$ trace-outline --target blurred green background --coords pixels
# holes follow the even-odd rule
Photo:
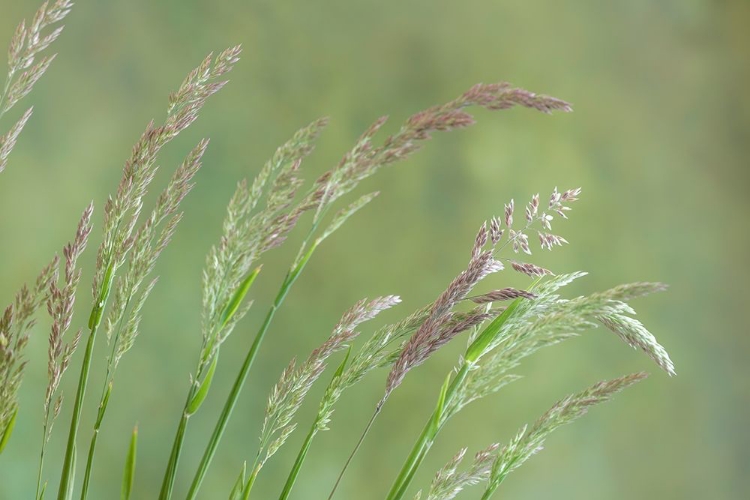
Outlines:
[[[519,204],[537,191],[582,186],[584,193],[569,220],[555,226],[572,244],[551,254],[537,252],[536,262],[558,271],[586,270],[591,273],[569,293],[587,293],[627,281],[658,280],[671,284],[670,292],[636,302],[641,317],[672,355],[679,375],[671,380],[644,357],[601,329],[533,357],[520,369],[525,378],[456,417],[433,448],[415,483],[421,486],[463,445],[474,451],[492,442],[506,442],[520,425],[533,420],[560,397],[596,381],[645,368],[653,376],[550,438],[546,450],[509,478],[500,491],[505,499],[738,499],[750,496],[750,379],[748,375],[748,173],[750,3],[743,1],[674,0],[613,2],[390,0],[375,2],[109,0],[78,2],[55,49],[60,55],[25,103],[36,110],[0,178],[0,303],[5,304],[72,235],[81,210],[94,199],[96,231],[86,256],[77,323],[84,325],[102,205],[116,187],[124,160],[149,119],[164,117],[167,96],[207,52],[242,42],[245,51],[228,87],[209,102],[200,120],[162,153],[157,187],[201,136],[213,138],[178,234],[157,265],[160,281],[146,309],[140,338],[122,363],[98,449],[92,498],[116,498],[130,429],[138,422],[140,438],[135,498],[152,498],[158,487],[200,341],[200,278],[205,254],[218,237],[225,206],[238,178],[252,177],[280,143],[317,116],[333,118],[304,169],[310,179],[331,166],[377,116],[390,114],[389,133],[412,112],[452,99],[474,83],[504,80],[573,102],[575,113],[547,116],[527,110],[476,113],[479,124],[467,130],[440,135],[411,160],[381,172],[358,191],[382,190],[381,196],[325,244],[294,289],[264,345],[203,490],[202,499],[225,498],[244,460],[253,460],[267,392],[292,356],[304,356],[324,339],[342,312],[359,298],[397,292],[405,302],[383,319],[392,320],[434,299],[465,264],[476,227],[513,196]],[[380,499],[386,492],[432,407],[441,381],[461,347],[461,340],[414,372],[393,396],[343,483],[339,499]],[[254,295],[254,309],[227,342],[205,410],[193,417],[175,493],[182,495],[242,357],[304,232],[298,230],[284,247],[267,255]],[[29,498],[35,483],[46,372],[46,321],[34,331],[21,399],[22,413],[13,439],[0,461],[0,499]],[[385,373],[377,373],[346,395],[334,416],[333,431],[318,436],[293,498],[324,498],[383,389]],[[266,467],[257,485],[257,498],[276,498],[302,436],[300,431]],[[77,362],[63,387],[67,398],[49,450],[46,473],[55,487],[78,370]],[[28,0],[4,0],[0,9],[0,43],[7,44],[18,20],[31,17],[38,4]],[[78,448],[88,442],[102,375],[95,365]],[[519,280],[506,272],[489,281],[497,287]],[[307,429],[315,397],[303,409],[301,423]],[[22,109],[20,105],[0,125],[5,131]],[[96,359],[106,356],[102,337]]]

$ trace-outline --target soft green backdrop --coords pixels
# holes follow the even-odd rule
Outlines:
[[[476,227],[511,197],[523,202],[534,192],[582,185],[584,193],[570,220],[557,227],[572,244],[538,260],[557,271],[589,270],[577,291],[588,292],[627,281],[658,280],[671,284],[670,292],[637,302],[640,316],[672,354],[679,376],[670,379],[646,359],[601,330],[535,356],[521,369],[526,378],[454,419],[434,448],[416,481],[421,486],[463,444],[473,451],[493,441],[506,441],[520,424],[534,419],[556,399],[600,379],[646,368],[653,377],[550,438],[547,449],[510,477],[500,490],[506,499],[738,499],[750,496],[750,386],[748,374],[748,174],[750,4],[743,0],[593,1],[382,0],[378,2],[231,0],[79,0],[56,47],[59,57],[28,99],[36,109],[0,181],[0,302],[4,304],[72,235],[79,212],[93,198],[99,227],[105,197],[116,188],[124,158],[149,119],[163,117],[167,95],[207,52],[242,42],[245,54],[226,89],[209,102],[200,120],[162,154],[159,183],[200,136],[213,138],[178,235],[159,263],[159,283],[145,312],[141,337],[121,366],[98,452],[93,499],[116,498],[129,431],[138,422],[140,439],[135,498],[151,498],[159,483],[199,343],[200,272],[206,252],[217,238],[226,202],[239,178],[254,175],[273,150],[297,128],[324,114],[333,118],[306,170],[310,178],[332,165],[370,122],[382,114],[392,115],[391,131],[410,113],[454,97],[474,83],[503,80],[572,101],[575,113],[550,117],[526,110],[479,114],[476,128],[438,137],[413,159],[381,173],[361,189],[383,191],[379,198],[324,245],[293,292],[270,332],[203,490],[203,498],[225,498],[243,460],[253,459],[266,393],[292,355],[304,356],[322,341],[343,310],[361,297],[398,292],[405,301],[388,319],[431,301],[463,266]],[[433,405],[440,381],[455,359],[457,349],[449,349],[411,375],[387,407],[344,482],[340,499],[381,499]],[[0,458],[0,499],[29,498],[34,481],[41,436],[42,391],[46,383],[46,321],[41,322],[29,347],[20,421],[10,446]],[[297,232],[291,244],[267,256],[265,269],[253,293],[257,305],[227,343],[206,409],[193,419],[176,491],[180,497],[240,361],[300,238]],[[323,498],[383,389],[383,372],[346,396],[334,415],[333,431],[319,436],[294,498]],[[258,498],[275,498],[302,434],[270,462],[257,485]],[[78,366],[65,384],[66,403],[50,449],[46,472],[55,486]],[[0,44],[6,45],[17,22],[37,9],[35,0],[1,0]],[[80,434],[87,444],[102,374],[95,370]],[[88,309],[93,253],[88,251],[78,312]]]

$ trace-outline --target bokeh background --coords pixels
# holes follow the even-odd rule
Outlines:
[[[500,491],[505,499],[738,499],[750,496],[750,381],[748,370],[748,184],[750,3],[743,1],[676,0],[612,2],[392,0],[378,1],[109,0],[78,2],[56,47],[59,57],[25,102],[36,110],[0,179],[0,300],[4,305],[72,235],[77,218],[90,199],[96,203],[95,225],[101,227],[101,207],[118,182],[122,164],[149,119],[164,117],[167,96],[208,51],[242,43],[245,51],[228,87],[209,102],[200,120],[162,153],[157,187],[200,136],[213,138],[178,234],[158,265],[159,282],[147,307],[138,344],[122,362],[98,450],[92,499],[116,498],[130,429],[138,422],[140,437],[135,499],[155,496],[200,341],[200,275],[206,252],[217,239],[226,203],[238,179],[253,176],[275,148],[299,127],[324,114],[333,120],[304,168],[309,179],[330,167],[377,116],[390,114],[389,133],[412,112],[452,99],[476,82],[506,81],[573,102],[575,113],[547,116],[528,110],[477,113],[477,127],[439,136],[410,160],[381,172],[357,191],[381,190],[380,197],[324,244],[289,297],[263,347],[202,492],[202,499],[225,498],[244,460],[254,458],[266,394],[292,356],[304,356],[324,339],[342,312],[359,298],[397,292],[404,303],[381,320],[392,320],[434,299],[465,263],[476,228],[513,196],[519,204],[535,193],[582,185],[584,192],[570,219],[556,227],[572,244],[551,254],[537,252],[537,262],[558,271],[586,270],[591,273],[569,293],[586,293],[628,281],[657,280],[670,283],[670,292],[636,302],[641,317],[673,355],[678,375],[672,379],[601,329],[533,357],[520,369],[525,378],[455,418],[435,445],[414,483],[421,486],[463,445],[474,451],[492,442],[506,442],[520,425],[533,420],[558,398],[599,380],[642,369],[653,373],[649,379],[550,438],[546,450],[509,478]],[[461,349],[461,340],[412,374],[387,406],[344,481],[339,499],[379,499],[385,494],[434,403],[440,383]],[[265,268],[253,292],[256,305],[225,345],[214,385],[204,409],[192,419],[176,491],[181,497],[241,360],[304,231],[296,231],[286,246],[264,257]],[[29,498],[35,482],[46,371],[46,320],[42,320],[27,351],[29,362],[21,396],[22,412],[13,440],[0,459],[0,499]],[[318,436],[293,498],[324,498],[383,389],[385,373],[377,373],[345,396],[334,416],[333,431]],[[276,498],[302,436],[301,431],[266,467],[257,485],[257,498]],[[67,400],[50,447],[47,469],[51,489],[56,485],[77,373],[77,363],[64,386]],[[18,20],[31,16],[38,5],[31,0],[2,0],[0,42],[7,43]],[[102,337],[82,423],[80,448],[88,443],[106,349]],[[96,230],[85,260],[77,323],[85,324],[94,252],[101,234]],[[301,412],[302,427],[307,428],[319,389]],[[505,273],[491,281],[496,287],[518,279]],[[0,126],[7,130],[20,106]],[[460,498],[477,498],[477,489]]]

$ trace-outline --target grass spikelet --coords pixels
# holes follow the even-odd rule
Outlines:
[[[476,304],[493,303],[491,302],[512,300],[521,297],[528,299],[532,299],[536,298],[536,295],[530,292],[513,288],[505,288],[496,290],[477,296],[467,298]]]
[[[463,448],[441,469],[437,472],[431,484],[426,500],[452,500],[462,491],[466,488],[479,483],[488,479],[491,471],[493,462],[499,445],[493,444],[486,448],[476,453],[470,466],[467,470],[460,472],[459,467],[465,456],[467,449]]]
[[[391,392],[399,385],[410,370],[422,363],[438,349],[452,339],[459,330],[455,328],[445,328],[448,313],[452,307],[465,298],[477,283],[490,274],[502,270],[502,265],[493,257],[494,245],[488,250],[481,251],[487,242],[488,234],[486,225],[482,225],[477,235],[472,251],[472,257],[466,269],[454,279],[448,287],[434,303],[427,319],[407,343],[398,359],[394,364],[388,377],[385,394],[383,400],[387,399]]]
[[[7,160],[16,143],[18,137],[22,131],[32,114],[33,108],[29,108],[11,128],[9,131],[0,137],[0,173],[4,170],[7,164]]]
[[[631,317],[624,313],[614,313],[606,315],[600,316],[599,320],[603,325],[616,334],[626,343],[634,348],[639,349],[645,353],[658,365],[671,376],[675,374],[674,365],[667,352],[657,341],[653,334],[646,329],[641,322]]]

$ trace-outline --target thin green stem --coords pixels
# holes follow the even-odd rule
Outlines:
[[[354,457],[359,450],[366,437],[373,425],[375,420],[379,414],[385,401],[384,399],[377,406],[353,450],[350,454],[345,463],[328,497],[328,500],[332,499],[342,479]]]
[[[78,384],[66,449],[64,461],[58,493],[58,500],[66,500],[68,497],[68,491],[72,489],[75,472],[73,469],[75,446],[80,418],[84,399],[87,386],[95,339],[98,326],[98,321],[92,325],[87,342]],[[95,305],[95,312],[97,308]]]
[[[280,496],[278,500],[286,500],[289,496],[298,476],[311,445],[313,439],[317,432],[317,422],[314,422],[309,431],[299,451]]]
[[[81,500],[85,500],[87,496],[88,489],[90,482],[91,471],[92,467],[94,454],[97,440],[99,433],[99,427],[97,426],[94,430],[91,440],[88,454],[87,461],[81,495]]]
[[[187,400],[179,422],[177,430],[163,482],[159,497],[160,500],[168,500],[171,496],[173,491],[177,468],[186,432],[188,421],[190,416],[187,410],[188,406],[192,400],[194,395],[194,385],[191,385]]]
[[[107,361],[106,373],[96,421],[94,425],[93,434],[90,443],[81,495],[81,500],[85,500],[87,496],[96,445],[99,432],[108,404],[109,397],[111,393],[115,366],[115,359],[118,341],[120,337],[123,326],[122,318],[120,320],[118,330],[112,341],[112,351]],[[125,307],[125,311],[128,308],[133,294],[129,294]]]
[[[248,479],[245,484],[243,491],[243,500],[248,500],[256,479],[260,470],[260,467],[256,458],[256,464],[255,464],[251,473]]]
[[[452,381],[446,393],[444,403],[435,409],[433,413],[428,420],[423,430],[412,449],[412,450],[395,481],[387,497],[387,500],[398,500],[402,498],[412,480],[414,475],[426,456],[442,426],[440,421],[443,410],[451,404],[455,396],[457,391],[464,382],[468,374],[471,367],[470,363],[464,363]]]
[[[274,316],[287,294],[293,282],[292,273],[289,273],[283,283],[273,304],[269,310],[261,327],[256,335],[255,339],[248,352],[225,403],[224,407],[206,448],[187,496],[190,500],[194,499],[206,474],[238,398],[261,343],[272,321]]]
[[[98,410],[97,418],[94,424],[93,434],[91,439],[87,461],[85,470],[84,481],[81,494],[81,500],[85,500],[87,496],[94,456],[97,440],[112,390],[112,383],[110,379],[110,369],[108,368],[105,383]]]
[[[43,471],[43,466],[47,441],[47,433],[49,418],[49,411],[47,411],[45,415],[45,419],[43,427],[43,441],[41,449],[39,466],[38,471],[37,485],[36,490],[35,499],[39,500]]]
[[[226,401],[210,439],[207,445],[187,496],[187,500],[193,500],[196,496],[209,467],[240,394],[261,344],[277,311],[281,306],[291,287],[296,281],[318,245],[317,240],[310,247],[298,260],[297,264],[287,274],[272,305],[269,309],[263,322],[245,358]],[[314,223],[302,247],[304,249],[308,240],[317,228],[318,223]]]

